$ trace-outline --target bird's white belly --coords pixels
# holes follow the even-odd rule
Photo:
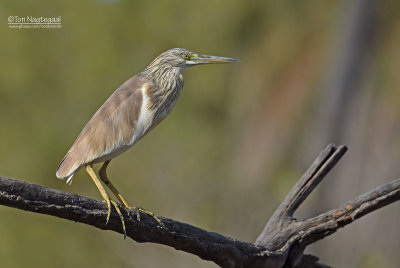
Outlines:
[[[128,145],[133,146],[146,132],[149,127],[151,127],[154,117],[154,111],[150,110],[149,107],[150,100],[147,94],[146,90],[146,86],[141,87],[143,99],[142,103],[141,108],[137,122],[135,128],[136,126],[133,136],[132,136]]]

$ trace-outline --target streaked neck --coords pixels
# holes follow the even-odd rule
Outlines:
[[[169,89],[174,84],[178,82],[176,81],[182,81],[183,79],[181,73],[181,71],[184,69],[179,67],[174,67],[168,64],[165,64],[155,63],[154,62],[148,66],[142,73],[144,75],[149,78],[162,90]]]

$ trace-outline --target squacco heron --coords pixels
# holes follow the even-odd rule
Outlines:
[[[129,79],[118,88],[95,113],[83,129],[61,162],[55,175],[60,179],[67,179],[66,183],[71,184],[74,174],[84,167],[94,182],[108,206],[108,211],[106,220],[108,224],[112,203],[121,219],[124,233],[126,234],[124,219],[117,204],[111,200],[101,182],[105,184],[123,205],[130,210],[132,208],[125,199],[110,181],[106,171],[111,159],[123,153],[162,121],[172,110],[182,90],[184,82],[181,72],[188,67],[203,64],[237,62],[238,60],[230,58],[204,55],[199,55],[184,48],[173,48],[161,54],[142,72]],[[141,208],[133,207],[139,218],[140,212],[150,215],[161,225],[161,221],[152,213]],[[97,175],[93,169],[93,164],[104,162]]]

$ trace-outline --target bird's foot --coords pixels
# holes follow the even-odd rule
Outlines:
[[[106,224],[108,224],[111,212],[111,203],[114,206],[121,220],[123,232],[124,234],[124,240],[126,237],[126,228],[124,218],[121,212],[117,203],[110,199],[106,199],[108,200],[104,200],[107,204],[108,207],[108,211],[106,220]]]
[[[159,226],[164,227],[165,227],[164,225],[158,217],[153,213],[149,211],[142,209],[144,208],[134,206],[130,206],[125,208],[129,209],[128,210],[128,215],[130,215],[130,211],[133,210],[133,215],[137,214],[136,215],[137,222],[138,221],[140,221],[140,212],[148,215],[152,217],[157,222]]]

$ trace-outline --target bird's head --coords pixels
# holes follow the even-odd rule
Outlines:
[[[200,55],[192,51],[182,48],[174,48],[169,50],[168,50],[157,57],[152,63],[149,67],[159,65],[159,66],[163,65],[163,67],[175,67],[181,70],[191,66],[203,64],[226,63],[234,62],[238,62],[239,60],[231,58],[221,57],[218,56]]]

